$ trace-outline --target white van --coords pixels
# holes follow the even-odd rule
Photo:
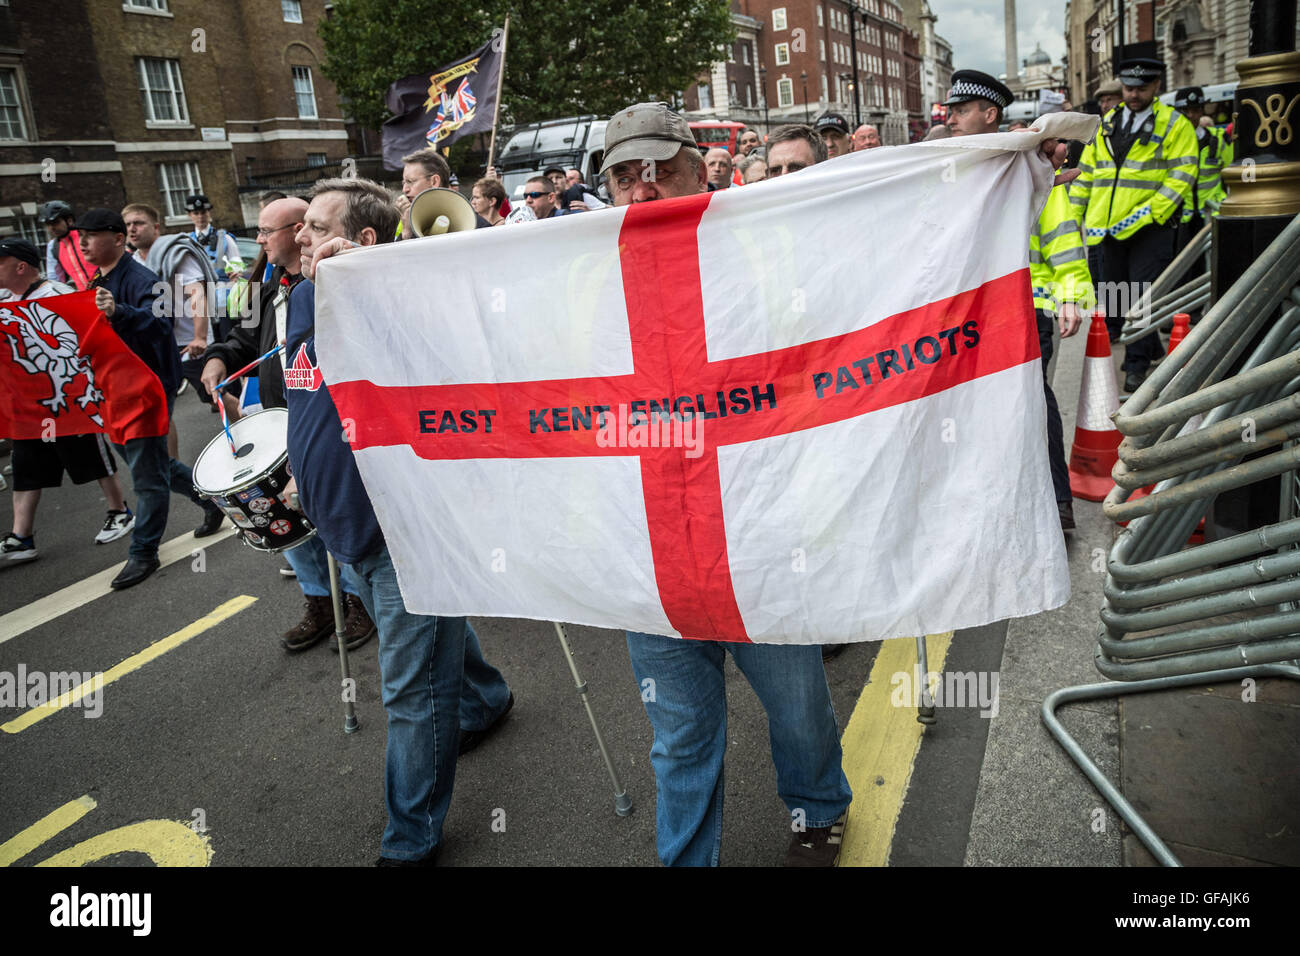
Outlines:
[[[521,204],[524,185],[528,179],[541,174],[548,167],[578,168],[582,171],[584,183],[594,192],[603,196],[600,168],[603,158],[606,120],[591,115],[539,122],[513,127],[510,131],[496,163],[508,196],[513,204]]]

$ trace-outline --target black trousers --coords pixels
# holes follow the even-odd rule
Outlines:
[[[1047,426],[1049,461],[1055,497],[1058,502],[1072,502],[1068,468],[1064,454],[1063,427],[1056,398],[1048,380],[1048,364],[1053,353],[1053,327],[1057,319],[1041,310],[1036,310],[1037,329],[1042,357],[1043,380],[1047,411]]]
[[[1177,228],[1149,224],[1127,239],[1120,241],[1108,236],[1099,245],[1101,252],[1100,282],[1110,285],[1105,291],[1106,302],[1124,302],[1131,306],[1151,282],[1159,276],[1175,257]],[[1122,369],[1126,372],[1145,373],[1153,361],[1164,355],[1164,349],[1157,332],[1127,345]],[[1107,320],[1112,335],[1117,335],[1123,315],[1111,315],[1116,309],[1108,309]],[[1121,286],[1127,291],[1122,294],[1116,292]]]

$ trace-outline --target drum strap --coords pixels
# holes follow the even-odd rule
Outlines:
[[[282,283],[277,291],[273,304],[276,324],[276,341],[282,347],[286,344],[288,303],[290,290],[288,284],[282,281]],[[287,368],[287,360],[286,350],[282,349],[279,354],[279,360],[283,370]]]

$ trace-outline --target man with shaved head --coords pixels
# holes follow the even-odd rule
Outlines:
[[[877,128],[869,124],[862,124],[852,135],[853,150],[858,151],[866,149],[881,147],[882,143]]]
[[[239,323],[225,342],[211,344],[205,352],[201,383],[211,395],[226,375],[247,365],[285,341],[289,293],[301,280],[301,251],[295,240],[309,204],[297,196],[270,201],[259,213],[257,240],[273,269],[269,281],[260,285],[254,281],[249,312],[259,318]],[[326,553],[319,537],[315,537],[284,553],[297,578],[305,598],[306,612],[303,620],[281,637],[281,645],[290,653],[306,650],[328,636],[334,629]],[[263,408],[285,408],[284,355],[279,353],[263,360],[253,373],[259,378],[259,397]],[[345,634],[349,650],[363,645],[376,631],[362,603],[343,578],[346,617]]]
[[[733,184],[733,174],[734,170],[732,156],[726,148],[714,147],[707,151],[704,158],[709,186],[714,190],[726,189]]]

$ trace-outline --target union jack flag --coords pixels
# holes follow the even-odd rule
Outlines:
[[[451,98],[442,93],[441,102],[433,122],[430,126],[426,138],[428,142],[435,143],[452,130],[460,126],[473,116],[473,112],[477,101],[469,85],[469,79],[465,78]]]

